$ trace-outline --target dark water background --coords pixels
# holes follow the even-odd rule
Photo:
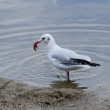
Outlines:
[[[63,86],[76,88],[80,86],[83,87],[93,87],[99,85],[106,85],[110,88],[110,28],[110,0],[0,0],[0,77],[4,78],[13,79],[22,82],[42,87],[50,86],[53,87],[58,87]],[[45,45],[41,46],[37,52],[35,53],[32,48],[32,45],[35,40],[44,33],[49,33],[53,35],[59,45],[63,47],[68,48],[77,52],[88,55],[96,62],[100,63],[101,67],[91,69],[84,72],[71,72],[71,76],[72,84],[70,81],[70,84],[66,83],[65,78],[66,74],[63,72],[58,70],[49,64],[46,54],[46,50]]]

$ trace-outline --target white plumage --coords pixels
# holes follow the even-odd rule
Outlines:
[[[50,50],[48,50],[48,58],[54,66],[58,68],[58,69],[65,70],[74,70],[79,69],[85,67],[89,66],[88,65],[84,65],[78,64],[77,65],[73,64],[69,64],[70,58],[79,59],[84,59],[90,61],[90,58],[89,57],[84,55],[80,55],[70,50],[59,47],[56,43],[53,45],[52,44],[52,49]]]

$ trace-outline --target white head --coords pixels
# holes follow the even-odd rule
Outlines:
[[[45,44],[49,44],[51,42],[55,42],[55,41],[52,35],[50,34],[43,34],[40,38]]]
[[[46,45],[51,46],[55,44],[55,41],[52,35],[50,34],[43,34],[33,45],[34,50],[36,51],[36,48],[38,48],[38,44],[42,42],[44,42]]]

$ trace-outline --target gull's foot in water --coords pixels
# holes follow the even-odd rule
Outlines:
[[[61,75],[55,75],[56,78],[61,79],[62,78],[67,79],[67,76]]]

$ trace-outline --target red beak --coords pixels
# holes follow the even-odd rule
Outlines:
[[[36,48],[38,48],[38,44],[42,41],[38,41],[33,44],[33,48],[36,52]]]

